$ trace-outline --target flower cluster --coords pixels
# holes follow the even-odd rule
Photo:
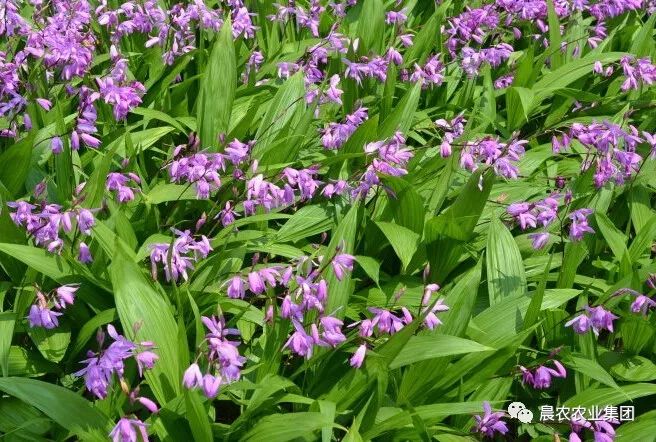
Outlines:
[[[600,305],[596,307],[585,306],[585,313],[577,316],[565,324],[565,328],[571,326],[576,333],[581,334],[587,333],[591,329],[597,337],[601,330],[605,329],[613,333],[613,321],[619,317],[617,316]]]
[[[194,268],[193,263],[202,258],[206,258],[213,249],[205,236],[201,234],[201,238],[198,242],[192,237],[189,230],[181,231],[176,229],[172,229],[176,237],[171,244],[163,243],[155,243],[150,245],[151,253],[150,252],[151,271],[153,279],[157,279],[158,267],[158,263],[163,266],[165,275],[167,281],[177,281],[181,275],[184,280],[188,280],[188,275],[187,270],[191,270]]]
[[[116,121],[124,120],[131,109],[138,106],[142,102],[141,98],[145,91],[145,87],[140,82],[136,81],[129,82],[127,79],[127,60],[120,56],[113,45],[111,50],[114,60],[114,65],[109,75],[104,78],[97,79],[98,88],[100,97],[108,104],[113,107],[113,114]]]
[[[207,352],[205,356],[207,360],[208,372],[203,375],[197,362],[192,363],[185,372],[183,378],[183,384],[187,389],[201,388],[206,397],[213,398],[217,396],[220,387],[240,379],[240,371],[246,360],[238,351],[239,342],[228,340],[229,336],[239,336],[240,332],[233,328],[226,328],[224,317],[202,317],[202,321],[208,331],[205,337],[207,344]]]
[[[90,351],[87,354],[88,359],[81,362],[87,365],[73,375],[80,377],[84,377],[87,390],[100,399],[105,398],[114,375],[123,380],[125,361],[132,359],[136,361],[140,377],[145,369],[151,369],[159,358],[157,354],[152,351],[155,345],[151,342],[144,342],[136,343],[129,340],[117,332],[113,325],[109,324],[106,331],[113,340],[106,348],[102,349],[106,335],[101,330],[98,334],[98,343],[101,350],[97,353]]]
[[[60,205],[41,203],[37,206],[24,201],[7,202],[7,205],[15,211],[10,214],[11,219],[17,226],[22,227],[34,238],[35,244],[44,247],[51,253],[60,253],[64,245],[64,239],[60,237],[61,232],[70,233],[73,229],[73,221],[76,221],[80,233],[87,236],[91,234],[92,228],[95,224],[95,219],[91,210],[83,208],[75,208],[65,211]]]
[[[325,128],[321,130],[322,136],[321,141],[325,149],[338,149],[344,145],[344,144],[362,123],[368,119],[367,108],[360,107],[353,112],[353,113],[346,116],[343,123],[334,122],[330,122]]]
[[[243,143],[234,138],[226,147],[223,153],[214,153],[200,152],[174,159],[168,166],[169,175],[172,182],[185,182],[194,184],[198,199],[208,199],[211,192],[218,189],[221,185],[220,172],[225,172],[230,162],[234,167],[232,175],[237,178],[241,178],[244,173],[240,168],[246,163],[249,158],[255,142],[251,141]],[[199,139],[191,137],[189,143],[193,149],[198,146]],[[180,145],[175,150],[173,157],[177,157],[180,152],[185,149],[186,145]]]
[[[112,172],[107,175],[106,182],[106,190],[116,192],[116,198],[121,203],[125,203],[134,200],[135,196],[135,191],[139,191],[139,187],[132,187],[128,184],[133,183],[138,186],[141,182],[140,178],[134,173],[130,172],[126,173]]]
[[[525,152],[524,145],[529,143],[525,140],[514,140],[509,143],[503,143],[496,139],[491,137],[487,137],[480,140],[470,141],[465,144],[461,152],[460,161],[460,166],[471,172],[476,171],[480,166],[485,165],[490,166],[496,175],[502,177],[509,179],[517,179],[519,174],[519,170],[515,163],[521,159]]]
[[[396,132],[393,136],[388,139],[366,144],[364,148],[365,153],[374,157],[371,163],[367,167],[361,178],[359,185],[352,192],[352,197],[365,197],[372,187],[380,183],[379,174],[393,176],[401,176],[407,174],[407,164],[414,154],[406,145],[404,135],[400,132]]]
[[[520,226],[522,230],[540,227],[543,231],[529,234],[534,249],[541,249],[548,243],[550,236],[548,229],[558,217],[558,213],[560,194],[555,193],[539,201],[535,202],[518,202],[509,205],[506,210]],[[592,214],[592,209],[583,208],[573,211],[568,215],[571,221],[570,225],[569,236],[572,241],[580,241],[583,237],[585,233],[595,233],[588,223],[588,216]],[[565,202],[569,202],[570,198],[569,193],[565,197]]]
[[[442,140],[440,147],[440,155],[445,158],[451,156],[452,152],[452,143],[464,133],[464,126],[468,121],[461,114],[448,121],[444,119],[439,119],[434,122],[435,126],[443,131]]]
[[[195,49],[196,37],[194,29],[198,28],[219,31],[223,23],[218,12],[208,8],[203,1],[195,1],[186,6],[180,3],[173,5],[170,10],[164,10],[155,0],[148,0],[142,3],[138,2],[124,2],[118,9],[112,10],[108,8],[107,1],[103,0],[95,12],[98,16],[98,24],[109,28],[113,43],[119,43],[122,37],[137,33],[148,35],[145,47],[159,46],[163,48],[162,58],[165,63],[170,65],[179,57]],[[246,34],[250,29],[245,22],[250,23],[250,17],[236,10],[237,20],[233,27],[233,35],[236,29]]]
[[[522,373],[522,380],[524,384],[529,385],[536,389],[547,389],[551,386],[552,378],[553,377],[565,378],[567,374],[564,366],[558,360],[551,360],[556,368],[554,369],[540,365],[532,371],[526,367],[520,366],[520,369]]]
[[[28,319],[30,327],[43,327],[47,329],[51,329],[55,328],[59,325],[57,317],[62,315],[60,310],[64,310],[67,305],[73,305],[75,298],[75,294],[79,287],[78,285],[65,285],[59,287],[49,294],[45,294],[37,289],[36,302],[30,308]]]
[[[615,431],[613,424],[618,425],[619,421],[615,416],[603,415],[599,420],[589,421],[581,416],[578,416],[570,421],[571,432],[569,436],[569,442],[581,442],[585,439],[580,438],[583,432],[587,429],[593,432],[594,441],[605,442],[611,442],[615,440]]]
[[[620,185],[638,171],[642,158],[636,151],[636,146],[644,141],[639,135],[638,130],[633,126],[629,126],[628,132],[615,124],[606,121],[601,123],[593,123],[586,125],[579,123],[573,123],[568,134],[563,134],[561,138],[554,136],[552,140],[553,152],[557,153],[570,146],[572,140],[576,140],[587,149],[587,154],[582,164],[582,170],[587,170],[593,163],[597,166],[594,175],[594,182],[597,187],[601,187],[611,181]]]
[[[373,307],[368,308],[369,312],[374,315],[353,325],[358,325],[359,333],[360,337],[366,339],[374,336],[378,337],[386,335],[391,335],[399,331],[414,320],[413,316],[407,308],[403,306],[400,309],[400,316],[393,311],[388,309]],[[440,289],[439,285],[433,283],[425,286],[421,304],[421,308],[420,313],[423,318],[423,325],[430,330],[431,330],[443,323],[436,315],[437,313],[449,310],[449,307],[444,304],[442,298],[435,301],[431,301],[432,295]],[[350,360],[352,366],[358,368],[362,365],[366,352],[366,343],[362,343],[358,348]]]

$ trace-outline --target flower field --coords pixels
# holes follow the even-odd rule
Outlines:
[[[483,440],[632,442],[656,441],[656,57],[655,0],[331,0],[180,0],[0,0],[0,434],[5,441],[111,440],[116,441],[472,441]]]

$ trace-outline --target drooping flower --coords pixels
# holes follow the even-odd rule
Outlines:
[[[523,376],[523,382],[526,384],[531,386],[536,389],[548,389],[551,385],[552,377],[556,377],[565,378],[567,373],[563,365],[559,361],[551,360],[556,367],[556,369],[549,368],[541,365],[536,368],[532,372],[524,367],[520,366]]]
[[[350,359],[350,365],[355,368],[360,368],[362,365],[364,361],[367,349],[366,344],[361,344],[357,349],[356,351]]]
[[[138,439],[138,435],[140,435],[143,442],[148,442],[147,425],[138,419],[134,418],[132,419],[124,417],[118,421],[116,425],[109,434],[113,442],[136,442]]]
[[[499,433],[504,436],[509,431],[506,423],[502,419],[506,414],[502,412],[492,412],[492,410],[489,402],[483,402],[484,415],[475,415],[476,425],[472,430],[490,438],[495,437],[495,433]]]

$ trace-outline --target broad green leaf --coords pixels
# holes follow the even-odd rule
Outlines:
[[[339,223],[334,231],[332,238],[328,246],[326,256],[333,256],[339,246],[343,246],[340,252],[352,254],[355,247],[356,233],[360,218],[359,209],[359,205],[356,201]],[[345,308],[348,304],[349,297],[352,292],[351,285],[351,275],[347,273],[340,282],[331,269],[327,269],[326,282],[327,280],[329,294],[328,299],[327,311],[334,312],[336,317],[344,317],[345,313]]]
[[[633,356],[631,357],[627,357],[611,367],[610,372],[617,378],[624,381],[637,382],[652,381],[656,379],[656,364],[643,356]]]
[[[70,265],[60,256],[48,253],[46,250],[26,245],[0,243],[0,251],[21,261],[37,271],[55,280],[61,280],[74,273]]]
[[[523,261],[516,242],[509,230],[497,217],[491,221],[486,250],[486,262],[488,289],[491,305],[495,304],[506,298],[524,294],[526,290],[526,279]]]
[[[633,384],[620,386],[619,388],[603,387],[590,388],[583,391],[568,399],[563,405],[571,407],[576,406],[589,407],[595,405],[617,405],[628,401],[647,396],[656,395],[656,384],[650,383],[637,383]]]
[[[367,256],[355,256],[356,260],[359,265],[372,280],[377,284],[379,284],[380,270],[380,263],[375,259],[371,257]]]
[[[177,325],[172,313],[168,299],[161,295],[146,278],[139,267],[120,243],[117,243],[115,256],[110,267],[110,273],[116,304],[117,311],[127,337],[135,341],[150,341],[155,343],[159,360],[155,363],[154,368],[145,372],[146,378],[158,401],[163,404],[177,396],[181,393],[182,370],[178,362],[178,356]],[[135,334],[135,325],[138,329]]]
[[[293,214],[275,235],[275,240],[279,242],[295,242],[329,230],[334,221],[334,211],[331,207],[323,205],[311,205],[303,207]]]
[[[237,74],[235,50],[232,35],[232,28],[230,19],[226,19],[223,23],[215,41],[204,73],[202,77],[200,97],[197,107],[197,121],[201,143],[203,148],[216,147],[219,134],[227,135],[229,127],[237,80]]]
[[[506,92],[506,104],[508,120],[508,125],[510,130],[518,129],[523,123],[527,122],[533,108],[534,92],[529,89],[521,87],[510,87]]]
[[[80,396],[65,388],[45,382],[25,378],[8,377],[0,379],[0,390],[40,410],[54,421],[82,439],[93,440],[104,440],[112,425],[111,421],[89,402]]]
[[[259,419],[256,425],[244,436],[242,440],[247,441],[260,441],[265,440],[271,442],[285,442],[299,438],[311,437],[316,432],[324,427],[329,426],[334,424],[324,414],[317,412],[296,412],[298,413],[275,414],[269,415]]]
[[[625,422],[616,429],[615,440],[619,442],[646,441],[653,440],[656,433],[656,409],[645,413],[639,416],[632,422]]]
[[[259,141],[253,150],[253,154],[256,158],[261,156],[277,138],[281,130],[293,120],[299,118],[299,114],[305,107],[304,99],[305,95],[304,78],[302,72],[298,72],[285,81],[274,96],[269,102],[268,108],[262,119],[256,134],[255,139]]]
[[[198,391],[189,390],[185,390],[184,394],[185,398],[186,414],[195,441],[206,442],[210,442],[213,440],[212,431],[209,420],[208,414],[203,403],[204,402]]]
[[[421,85],[418,81],[406,92],[389,116],[385,120],[381,122],[378,132],[378,137],[381,139],[390,138],[397,130],[405,134],[411,126],[419,101],[421,89]]]
[[[409,229],[393,223],[378,221],[376,224],[384,234],[392,246],[396,254],[401,261],[403,270],[407,270],[409,264],[417,250],[420,238],[416,233]]]
[[[473,341],[453,336],[430,333],[411,337],[399,353],[390,364],[390,368],[393,369],[412,364],[416,362],[434,358],[477,352],[494,350],[494,349],[477,343]]]
[[[567,355],[562,362],[567,366],[589,377],[613,388],[618,388],[618,386],[609,373],[600,365],[594,361],[583,356],[571,355]]]
[[[372,51],[377,53],[381,52],[383,41],[382,37],[385,32],[385,7],[382,0],[363,0],[358,25],[358,35],[360,36],[365,52]]]

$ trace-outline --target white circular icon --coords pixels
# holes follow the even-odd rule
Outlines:
[[[531,422],[533,418],[533,412],[526,408],[521,410],[517,413],[517,419],[521,422],[527,424]]]
[[[507,408],[509,415],[513,418],[517,418],[518,416],[519,411],[526,409],[526,406],[521,402],[511,402],[513,403],[509,404],[508,409]]]

